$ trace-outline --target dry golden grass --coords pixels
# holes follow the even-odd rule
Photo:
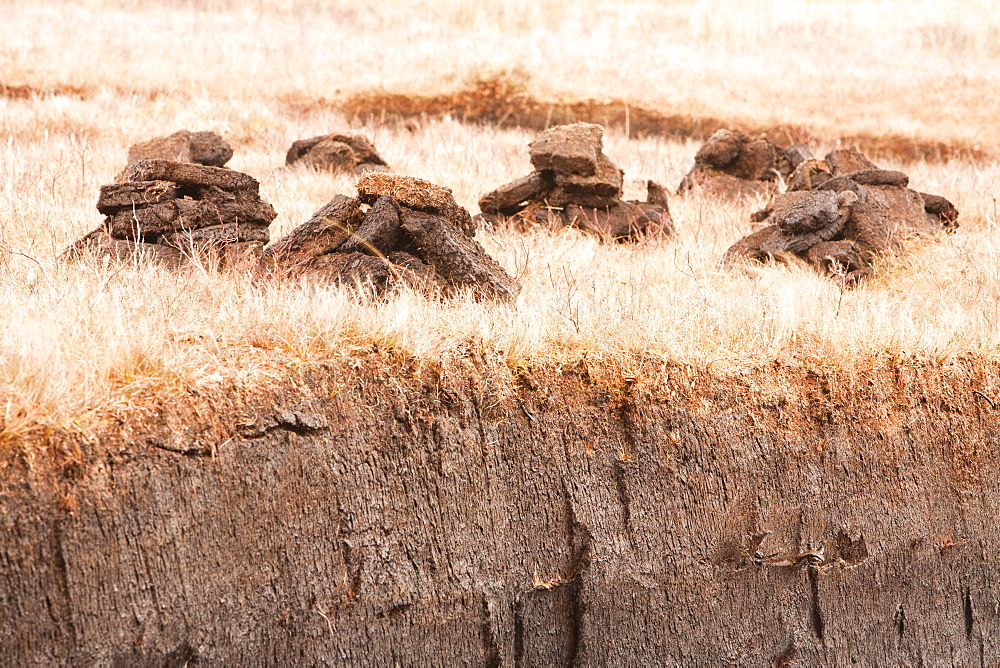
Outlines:
[[[389,3],[368,7],[339,1],[238,3],[222,1],[24,3],[0,2],[0,69],[4,83],[87,91],[0,101],[0,429],[35,421],[64,425],[174,389],[277,382],[304,366],[373,348],[430,361],[482,354],[515,367],[569,363],[584,357],[626,367],[638,358],[688,363],[731,372],[784,359],[806,364],[851,367],[910,357],[948,364],[968,355],[994,359],[1000,354],[1000,232],[996,199],[1000,164],[885,164],[909,172],[914,188],[950,197],[962,212],[960,232],[932,243],[914,244],[907,255],[880,268],[875,281],[848,291],[802,267],[766,267],[746,273],[721,273],[716,265],[726,247],[749,230],[748,217],[760,202],[721,203],[694,196],[672,200],[677,240],[649,239],[635,245],[606,244],[575,231],[481,230],[479,239],[525,286],[513,305],[479,304],[465,298],[434,300],[407,291],[380,302],[353,290],[322,287],[254,285],[247,277],[201,269],[172,273],[146,265],[57,264],[56,254],[102,220],[94,207],[99,186],[121,169],[129,144],[182,128],[219,130],[235,147],[231,166],[260,178],[262,196],[279,211],[271,237],[283,235],[336,193],[352,193],[354,180],[281,166],[292,140],[347,128],[344,118],[324,108],[293,114],[285,99],[378,89],[433,92],[493,69],[530,73],[527,85],[542,96],[617,97],[723,117],[808,124],[841,132],[891,132],[933,138],[996,142],[998,120],[984,97],[997,75],[999,21],[986,3],[967,3],[947,11],[934,3],[910,3],[904,15],[881,2],[656,3],[480,2]],[[481,193],[528,171],[527,132],[465,126],[446,119],[407,129],[375,125],[361,127],[395,170],[445,185],[472,211]],[[616,131],[606,136],[606,151],[626,172],[626,196],[640,198],[646,177],[674,187],[691,164],[697,146],[652,138],[628,140]]]
[[[406,2],[359,3],[346,0],[181,0],[133,3],[120,0],[27,3],[4,0],[0,28],[0,68],[8,82],[85,87],[127,96],[155,94],[185,98],[196,108],[219,99],[244,100],[342,94],[375,90],[421,92],[448,90],[487,71],[522,72],[532,93],[544,97],[614,97],[692,115],[755,120],[760,124],[799,123],[839,132],[890,133],[996,144],[1000,123],[989,100],[1000,64],[1000,19],[988,0],[948,2],[916,0],[903,4],[873,0],[682,0],[673,2],[585,0],[413,0]]]

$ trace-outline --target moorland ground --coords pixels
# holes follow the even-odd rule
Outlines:
[[[475,355],[518,367],[565,364],[585,357],[627,370],[636,360],[667,360],[727,372],[783,362],[851,369],[909,360],[951,366],[995,360],[1000,352],[1000,226],[998,219],[1000,20],[988,2],[777,1],[657,2],[470,1],[366,3],[314,0],[118,2],[0,2],[0,426],[9,436],[32,424],[80,425],[180,388],[282,382],[304,366],[375,349],[400,358],[435,361]],[[672,113],[805,128],[818,155],[833,147],[837,137],[860,133],[945,142],[977,150],[946,162],[875,157],[880,166],[907,172],[915,188],[952,199],[962,214],[957,234],[911,244],[902,256],[879,265],[874,279],[851,290],[798,265],[724,273],[717,264],[726,248],[750,229],[749,217],[762,200],[720,201],[695,194],[670,200],[678,236],[614,245],[573,230],[482,229],[477,238],[524,286],[514,304],[478,303],[468,297],[433,299],[405,290],[384,300],[369,299],[362,290],[312,284],[256,284],[243,272],[218,273],[203,267],[175,273],[143,263],[58,263],[57,254],[102,220],[94,206],[100,185],[114,180],[131,143],[183,129],[219,131],[236,149],[229,165],[261,180],[261,194],[278,211],[271,238],[285,234],[336,193],[352,194],[355,178],[284,167],[284,153],[295,139],[342,130],[366,133],[395,171],[447,185],[474,214],[479,195],[530,170],[526,145],[534,133],[520,128],[467,125],[448,117],[400,121],[351,118],[336,103],[350,96],[389,92],[421,95],[447,92],[500,72],[539,100],[614,99]],[[626,135],[622,128],[608,128],[604,150],[625,172],[626,197],[640,198],[647,177],[674,189],[693,161],[698,141]]]

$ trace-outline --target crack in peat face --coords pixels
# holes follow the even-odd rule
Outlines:
[[[902,604],[899,604],[894,615],[894,624],[898,637],[902,638],[905,632],[906,624],[906,618],[904,609]]]
[[[488,668],[498,668],[503,664],[501,648],[493,628],[491,612],[490,612],[488,599],[484,596],[482,604],[482,611],[481,615],[482,623],[482,631],[484,646],[484,656],[483,663]]]
[[[62,517],[54,521],[53,532],[54,564],[60,592],[63,598],[63,602],[60,606],[65,622],[74,645],[77,643],[77,634],[72,615],[72,604],[68,578],[68,569],[63,546],[63,536]]]
[[[631,541],[632,540],[631,513],[630,506],[631,500],[628,491],[625,479],[625,465],[620,461],[614,461],[614,477],[618,499],[622,507],[623,517],[623,526]]]
[[[963,595],[963,604],[964,626],[967,639],[971,640],[974,626],[974,616],[971,598],[970,588],[965,588]]]
[[[583,616],[585,612],[585,604],[582,598],[583,574],[589,567],[593,537],[588,528],[577,520],[570,493],[564,484],[568,521],[570,549],[575,549],[572,568],[565,578],[568,582],[567,588],[568,602],[569,642],[566,665],[577,666],[582,644],[583,624]],[[579,537],[579,547],[577,547]]]
[[[820,605],[818,584],[819,570],[816,566],[808,566],[808,576],[810,587],[812,603],[811,608],[811,619],[813,630],[816,636],[820,641],[824,641],[824,628],[825,626]]]
[[[513,603],[514,623],[514,662],[515,666],[521,666],[523,662],[524,650],[524,631],[523,608],[523,602],[519,596]]]

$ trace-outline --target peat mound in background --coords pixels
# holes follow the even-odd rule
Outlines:
[[[366,171],[390,171],[389,166],[378,153],[373,143],[368,137],[358,134],[342,134],[334,133],[294,141],[286,155],[286,165],[299,164],[313,169],[335,173],[342,172],[353,172],[360,174]]]
[[[585,122],[628,131],[630,136],[662,136],[679,140],[705,140],[720,129],[739,130],[751,135],[765,134],[784,147],[799,143],[837,142],[858,147],[873,157],[909,161],[943,162],[959,158],[983,160],[993,157],[994,152],[963,142],[949,142],[909,137],[893,134],[858,134],[824,137],[804,125],[753,125],[729,119],[666,112],[616,99],[606,100],[548,101],[537,99],[528,94],[520,84],[505,75],[482,78],[469,86],[450,93],[430,96],[389,93],[358,94],[342,99],[295,99],[286,101],[292,108],[304,111],[313,106],[340,107],[350,118],[366,122],[405,122],[412,119],[437,119],[448,116],[463,122],[522,128],[538,131],[557,125]]]
[[[303,370],[289,386],[220,389],[140,407],[94,442],[57,432],[0,450],[0,646],[11,664],[277,664],[674,665],[723,662],[735,665],[990,664],[1000,659],[1000,529],[996,521],[1000,499],[1000,365],[965,361],[959,367],[899,366],[829,373],[781,366],[727,378],[683,366],[641,368],[627,375],[586,361],[557,370],[515,370],[470,359],[419,365],[372,355]]]
[[[778,190],[778,180],[784,181],[811,154],[804,144],[796,144],[784,149],[764,135],[752,137],[742,132],[723,129],[713,134],[697,151],[693,168],[688,172],[679,184],[678,193],[694,189],[704,189],[717,197],[734,198],[772,194]]]
[[[539,133],[529,145],[529,153],[534,171],[483,195],[479,200],[480,218],[493,223],[511,221],[516,227],[525,228],[541,224],[553,227],[572,226],[598,234],[602,238],[620,241],[634,240],[653,233],[668,237],[674,233],[666,189],[647,179],[647,201],[622,200],[623,171],[603,153],[603,127],[593,124],[577,123],[569,125],[552,127]]]
[[[952,203],[943,197],[910,189],[908,175],[898,171],[880,169],[855,147],[833,150],[822,160],[813,159],[805,147],[801,147],[801,160],[788,177],[788,192],[774,195],[766,207],[752,215],[751,219],[763,226],[732,245],[725,254],[722,266],[746,263],[763,263],[771,260],[786,261],[793,258],[805,261],[824,274],[838,276],[848,285],[872,276],[877,259],[899,253],[907,239],[916,237],[929,238],[957,229],[959,213]]]

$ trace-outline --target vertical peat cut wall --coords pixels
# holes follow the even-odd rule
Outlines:
[[[175,401],[109,430],[98,446],[63,437],[7,448],[0,483],[0,662],[14,664],[179,665],[189,664],[562,665],[738,664],[747,665],[945,664],[984,665],[1000,661],[1000,416],[1000,367],[968,363],[957,369],[910,367],[818,374],[787,368],[726,379],[683,367],[660,368],[628,378],[587,367],[520,375],[459,362],[419,370],[373,358],[313,370],[282,389],[239,390]]]

